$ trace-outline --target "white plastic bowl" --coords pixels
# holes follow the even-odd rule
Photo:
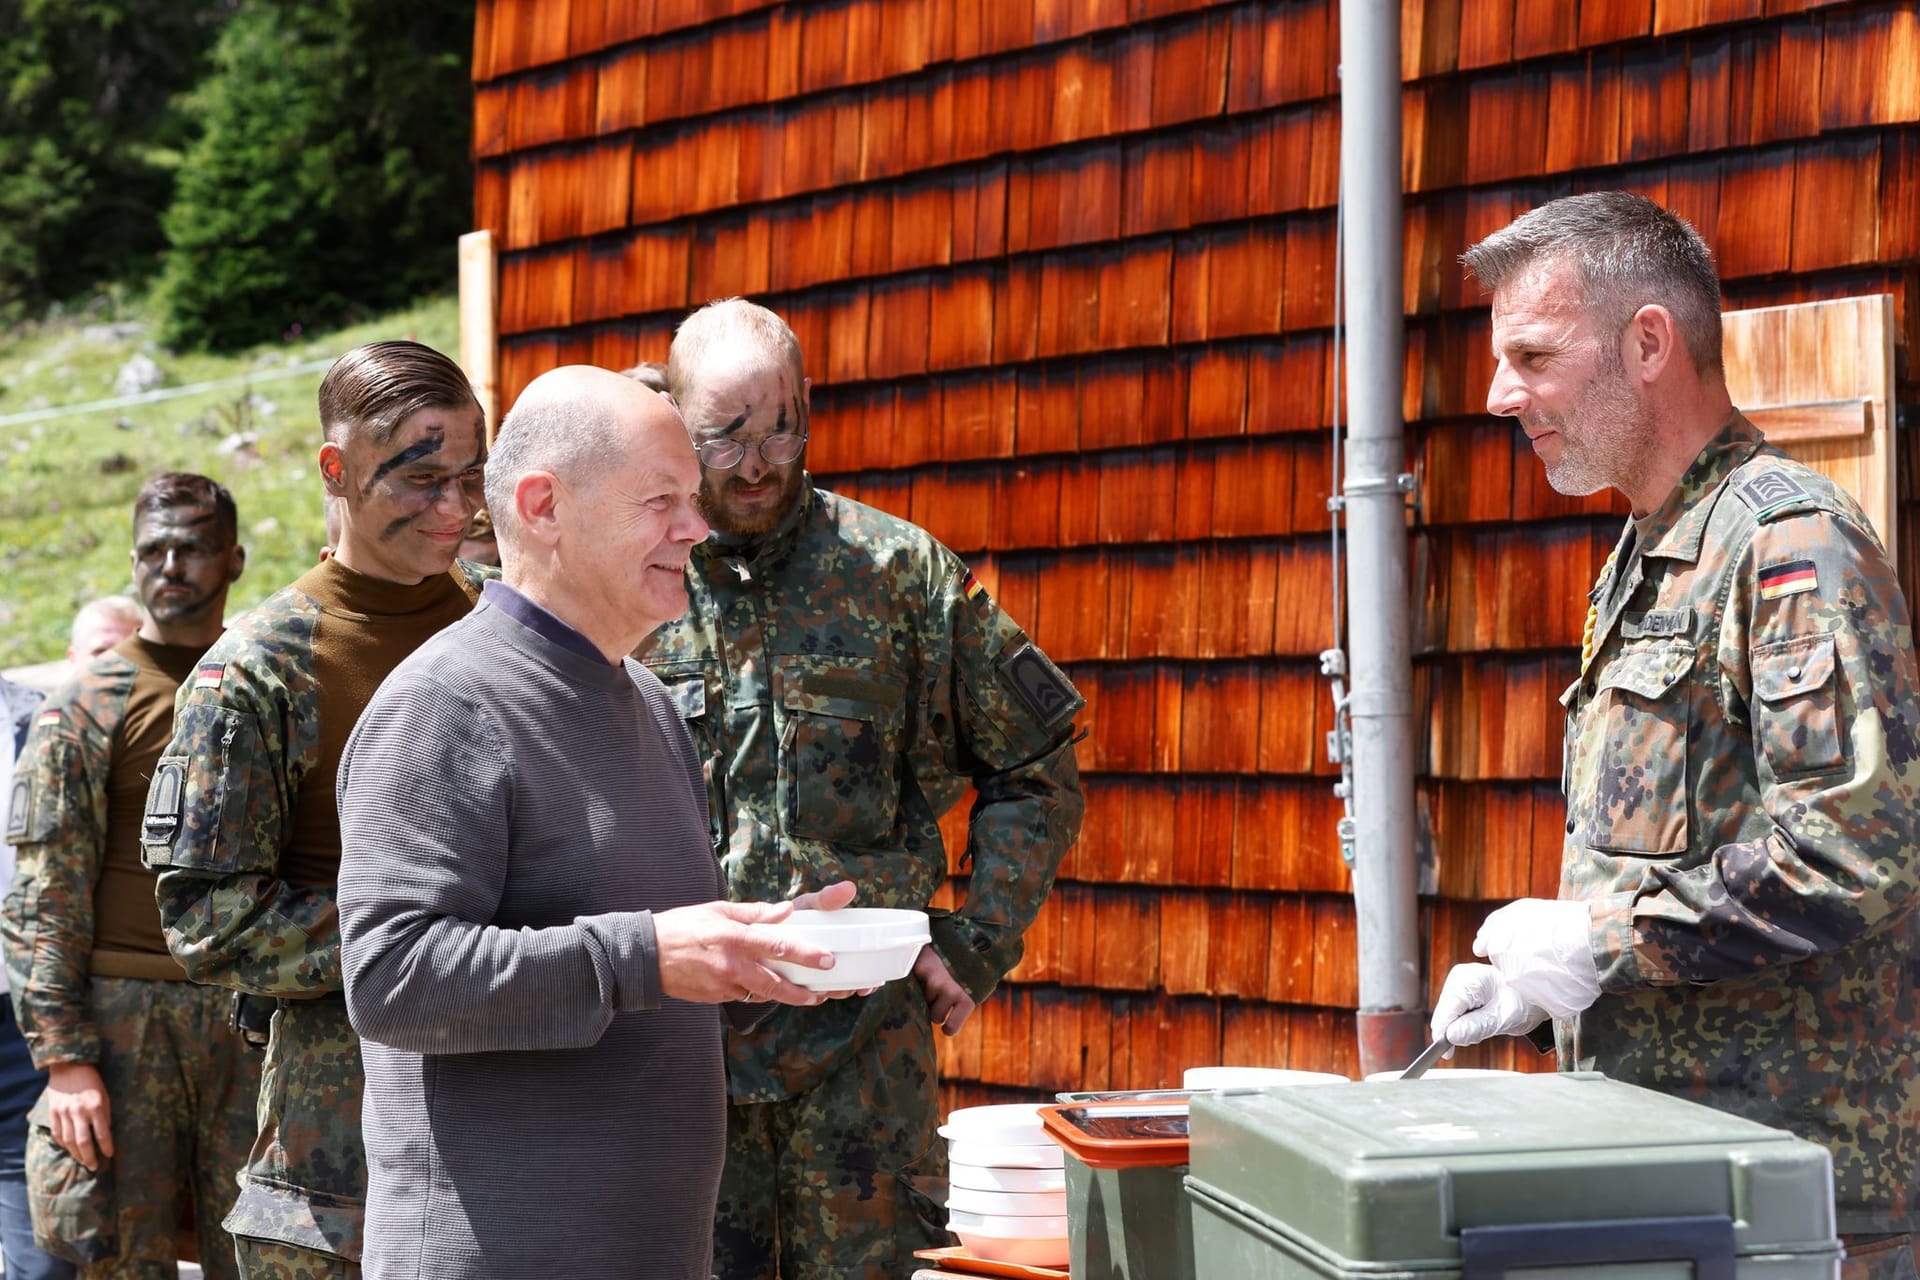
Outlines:
[[[1040,1192],[1018,1192],[979,1190],[949,1185],[947,1207],[951,1211],[983,1215],[1022,1218],[1065,1216],[1068,1212],[1064,1190]]]
[[[1349,1078],[1338,1074],[1273,1068],[1219,1066],[1187,1068],[1183,1073],[1182,1085],[1188,1089],[1263,1088],[1344,1083],[1351,1083]]]
[[[966,1249],[980,1258],[1031,1266],[1065,1267],[1069,1260],[1068,1220],[1065,1216],[1045,1217],[1006,1217],[950,1211],[948,1228],[958,1236]]]
[[[997,1104],[956,1109],[938,1129],[939,1136],[955,1140],[1022,1145],[1033,1145],[1050,1141],[1038,1113],[1042,1104]]]
[[[1040,1144],[1008,1144],[977,1142],[965,1139],[953,1139],[949,1145],[949,1163],[1022,1169],[1058,1169],[1064,1167],[1064,1151],[1059,1145],[1050,1141]]]
[[[833,952],[835,967],[823,971],[788,961],[766,960],[767,966],[791,982],[811,990],[850,990],[877,986],[906,976],[930,938],[928,919],[924,911],[900,909],[850,907],[835,911],[797,910],[786,920],[766,927],[794,940]]]
[[[988,1165],[979,1167],[949,1159],[949,1187],[998,1192],[1062,1192],[1066,1185],[1064,1168],[1026,1168]]]

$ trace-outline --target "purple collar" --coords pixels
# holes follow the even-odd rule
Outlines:
[[[605,655],[580,632],[522,593],[500,580],[488,580],[482,590],[485,601],[550,642],[603,665],[610,665]]]

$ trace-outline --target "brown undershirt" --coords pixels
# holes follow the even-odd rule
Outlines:
[[[139,843],[150,780],[155,764],[171,739],[177,690],[194,669],[206,646],[158,645],[135,634],[113,650],[138,668],[113,739],[112,762],[108,774],[104,857],[94,893],[95,972],[127,967],[114,962],[115,955],[155,958],[135,965],[155,972],[121,976],[164,976],[184,980],[186,975],[170,957],[155,904],[154,874],[143,867]]]
[[[320,746],[318,762],[306,772],[297,793],[290,841],[279,863],[280,879],[292,885],[331,885],[337,882],[341,845],[335,792],[339,762],[346,743],[363,709],[385,677],[432,635],[471,612],[472,601],[460,580],[451,571],[410,586],[381,580],[353,571],[334,557],[311,569],[292,585],[319,606],[312,642],[311,671],[320,694]]]

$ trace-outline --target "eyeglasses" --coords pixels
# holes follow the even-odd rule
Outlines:
[[[755,445],[729,439],[708,440],[695,446],[695,452],[702,464],[710,469],[725,470],[737,467],[751,447],[768,466],[781,466],[795,461],[803,452],[808,437],[806,433],[781,432],[767,436]]]

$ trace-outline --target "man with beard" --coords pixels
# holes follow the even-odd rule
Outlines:
[[[340,499],[341,528],[333,555],[230,625],[183,688],[173,738],[155,768],[141,836],[147,865],[158,871],[157,900],[169,948],[192,979],[240,991],[239,1020],[258,1027],[261,997],[272,1005],[256,1140],[226,1225],[247,1280],[300,1280],[358,1274],[367,1175],[360,1129],[361,1061],[342,993],[336,887],[341,845],[334,786],[341,753],[357,718],[381,680],[431,635],[469,613],[483,574],[454,560],[480,500],[486,445],[482,413],[466,377],[451,360],[417,343],[391,340],[353,350],[334,363],[319,389],[319,470],[328,493]]]
[[[1536,209],[1468,251],[1463,261],[1493,297],[1491,412],[1517,418],[1559,492],[1620,491],[1633,512],[1592,593],[1578,680],[1565,692],[1567,821],[1558,899],[1522,899],[1489,915],[1473,948],[1493,963],[1455,967],[1433,1014],[1433,1030],[1456,1044],[1541,1030],[1549,1016],[1562,1070],[1594,1070],[1792,1131],[1831,1150],[1848,1277],[1911,1277],[1920,1137],[1920,1028],[1912,963],[1920,922],[1913,913],[1920,715],[1908,612],[1895,570],[1859,506],[1830,481],[1775,450],[1731,404],[1721,368],[1718,282],[1709,250],[1689,225],[1639,196],[1611,192],[1569,197]]]
[[[918,527],[812,486],[805,472],[809,388],[797,339],[778,315],[741,299],[710,304],[683,322],[670,349],[668,380],[702,462],[700,507],[714,534],[692,551],[687,577],[691,608],[635,652],[669,686],[703,760],[715,846],[734,900],[780,901],[847,879],[859,884],[861,906],[924,908],[946,878],[948,862],[937,821],[971,783],[976,792],[965,858],[972,865],[967,900],[954,915],[939,914],[911,977],[864,998],[775,1011],[758,1029],[728,1035],[728,1149],[717,1214],[714,1267],[721,1277],[895,1277],[910,1269],[913,1250],[947,1242],[936,1207],[923,1193],[944,1191],[932,1025],[953,1035],[1021,955],[1021,938],[1049,892],[1059,860],[1077,836],[1083,807],[1071,742],[1080,696],[951,552]]]
[[[18,846],[19,867],[1,920],[19,1022],[37,1065],[50,1073],[29,1138],[27,1165],[35,1228],[45,1247],[82,1264],[86,1276],[172,1277],[176,1271],[177,1204],[192,1201],[207,1275],[232,1276],[232,1242],[217,1225],[230,1196],[230,1179],[252,1143],[259,1066],[227,1025],[227,993],[193,984],[167,949],[154,908],[152,876],[140,863],[139,836],[149,780],[171,730],[176,692],[222,629],[226,595],[245,567],[233,500],[224,488],[203,476],[167,472],[148,483],[135,500],[132,563],[145,618],[136,633],[85,665],[40,711],[18,767],[7,837]]]

